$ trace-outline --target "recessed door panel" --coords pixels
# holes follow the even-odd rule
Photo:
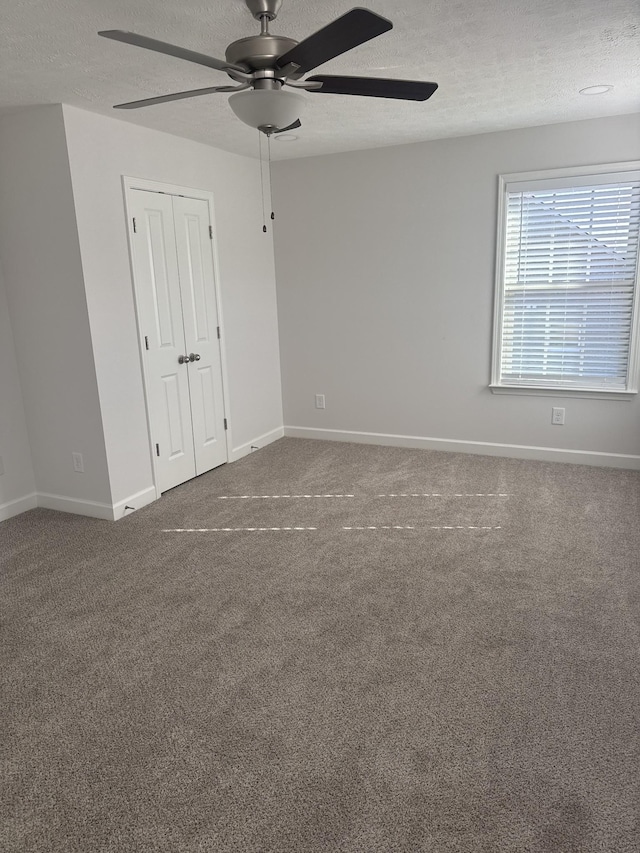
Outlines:
[[[155,315],[155,322],[158,345],[164,347],[176,347],[176,339],[173,318],[176,309],[175,296],[171,291],[170,271],[167,267],[167,250],[164,237],[166,214],[163,210],[145,209],[146,223],[147,252]]]
[[[211,285],[206,277],[208,272],[203,266],[204,253],[212,251],[208,245],[202,246],[201,241],[202,235],[201,220],[198,214],[184,212],[183,217],[183,226],[185,230],[185,237],[188,250],[187,255],[189,264],[187,280],[185,284],[190,290],[190,298],[187,303],[193,314],[191,323],[194,333],[194,342],[208,341],[210,337],[209,323],[210,319],[207,304],[207,285]]]
[[[183,420],[180,416],[183,401],[180,400],[180,382],[178,376],[174,375],[161,377],[164,393],[163,415],[166,421],[166,427],[168,438],[167,456],[173,461],[178,457],[185,454],[185,436],[183,426]]]
[[[220,420],[217,416],[215,394],[215,383],[213,373],[211,366],[207,366],[202,368],[196,368],[197,380],[200,385],[198,396],[202,403],[202,439],[204,444],[209,444],[218,440],[217,430]]]

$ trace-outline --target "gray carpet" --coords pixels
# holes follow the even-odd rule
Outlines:
[[[524,853],[628,853],[640,851],[640,531],[640,474],[625,471],[378,447],[286,439],[169,492],[160,501],[114,524],[41,509],[0,524],[2,567],[2,850],[45,853],[286,851]]]

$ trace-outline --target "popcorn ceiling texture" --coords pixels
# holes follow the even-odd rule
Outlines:
[[[300,40],[359,3],[393,20],[394,30],[322,66],[324,73],[382,76],[437,81],[440,88],[429,102],[418,104],[343,96],[307,94],[302,127],[296,144],[273,144],[273,159],[314,155],[634,112],[640,108],[640,17],[636,0],[538,0],[440,0],[331,0],[285,0],[272,31]],[[101,39],[95,34],[102,29],[127,29],[222,58],[230,42],[259,31],[243,0],[185,1],[173,4],[144,0],[88,4],[83,0],[5,0],[0,38],[0,113],[31,105],[62,102],[251,156],[257,156],[256,133],[239,122],[227,105],[227,95],[219,94],[114,115],[112,104],[228,82],[226,75],[176,59]],[[580,88],[600,83],[614,84],[614,91],[597,99],[577,95]]]

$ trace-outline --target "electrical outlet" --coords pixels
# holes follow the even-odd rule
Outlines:
[[[84,468],[83,457],[81,453],[77,452],[72,452],[73,467],[74,471],[80,473],[84,473]]]
[[[315,407],[318,409],[325,409],[325,394],[315,394]]]
[[[552,416],[551,423],[555,425],[565,425],[565,408],[561,407],[552,407]]]

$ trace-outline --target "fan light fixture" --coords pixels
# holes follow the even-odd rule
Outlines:
[[[229,98],[229,104],[237,117],[246,124],[254,128],[274,131],[288,127],[298,119],[304,104],[304,97],[294,92],[271,89],[252,89],[232,94]]]

